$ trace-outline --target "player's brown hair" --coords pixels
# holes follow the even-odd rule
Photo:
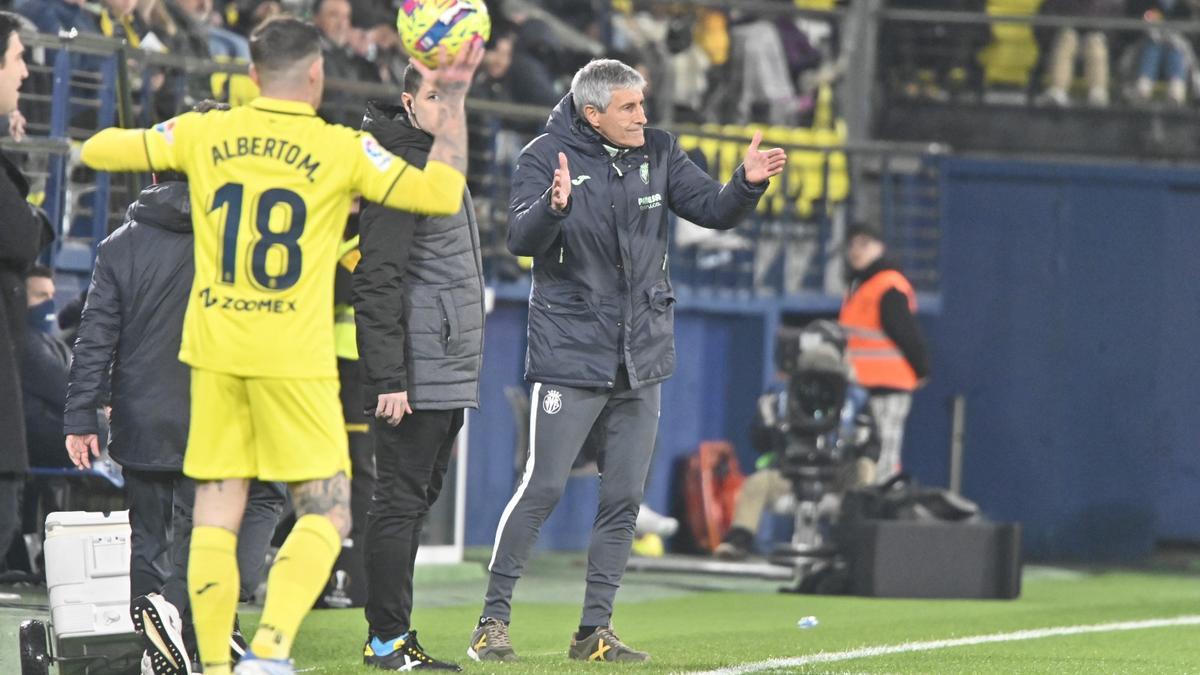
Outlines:
[[[276,16],[266,21],[254,30],[250,38],[251,59],[256,69],[261,73],[281,73],[289,70],[298,64],[320,55],[321,49],[320,35],[317,29],[311,24],[289,16]]]

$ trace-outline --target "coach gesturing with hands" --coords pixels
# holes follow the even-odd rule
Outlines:
[[[471,642],[470,655],[479,660],[515,660],[508,632],[512,591],[528,559],[540,527],[562,494],[572,463],[593,426],[602,424],[600,501],[589,548],[586,597],[578,632],[571,639],[570,656],[577,659],[643,661],[650,657],[625,645],[613,634],[610,623],[615,595],[625,568],[657,430],[661,383],[674,371],[673,310],[675,299],[669,279],[668,210],[704,227],[730,229],[754,209],[770,177],[780,172],[786,160],[783,150],[760,151],[757,133],[742,165],[727,184],[717,183],[687,158],[671,134],[645,126],[641,75],[614,59],[590,62],[574,76],[572,90],[551,113],[546,132],[523,150],[513,177],[508,246],[514,254],[534,257],[533,280],[529,303],[526,379],[532,383],[530,454],[522,480],[499,522],[485,606]]]

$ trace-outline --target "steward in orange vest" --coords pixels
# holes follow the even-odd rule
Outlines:
[[[848,354],[859,384],[870,391],[886,390],[912,392],[929,373],[928,353],[915,317],[916,297],[912,286],[899,270],[884,257],[885,248],[877,230],[865,225],[853,225],[848,230],[847,261],[851,272],[850,283],[838,321],[846,329],[848,340]]]

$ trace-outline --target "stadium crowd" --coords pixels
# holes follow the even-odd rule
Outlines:
[[[1195,51],[1196,34],[1179,29],[1178,23],[1194,20],[1200,5],[1196,0],[1034,0],[1030,2],[990,2],[986,0],[888,0],[888,7],[899,9],[1044,16],[1080,20],[1080,25],[1026,27],[982,22],[965,23],[935,18],[923,22],[896,21],[882,33],[886,82],[902,97],[941,101],[988,100],[988,94],[999,94],[996,100],[1018,100],[1004,94],[1031,92],[1028,99],[1040,105],[1059,107],[1082,104],[1103,109],[1115,101],[1137,107],[1160,101],[1179,107],[1200,95],[1200,70]],[[1129,19],[1135,27],[1106,28],[1096,20]]]
[[[480,71],[474,92],[480,97],[550,107],[566,92],[571,75],[589,59],[604,54],[632,64],[648,79],[648,109],[655,120],[745,122],[751,119],[779,124],[802,124],[812,116],[818,86],[835,78],[836,29],[825,20],[761,17],[741,10],[697,9],[656,2],[573,2],[566,0],[489,1],[494,22],[486,66]],[[320,32],[329,79],[397,85],[406,61],[394,26],[399,2],[391,0],[9,0],[0,3],[28,17],[40,32],[52,34],[70,30],[124,39],[141,49],[199,58],[245,62],[249,57],[247,35],[267,18],[284,12],[310,17]],[[362,112],[338,105],[349,94],[338,94],[327,106],[326,116],[357,125]],[[832,0],[797,0],[796,7],[828,10],[837,4]],[[157,112],[163,119],[177,111],[167,107]]]

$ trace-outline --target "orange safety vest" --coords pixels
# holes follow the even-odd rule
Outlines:
[[[915,372],[898,347],[883,331],[880,306],[883,296],[893,288],[902,292],[908,299],[910,310],[916,312],[916,299],[912,286],[899,271],[885,270],[874,275],[845,297],[838,321],[847,332],[849,357],[860,385],[866,388],[887,388],[908,391],[915,390],[918,380]]]

